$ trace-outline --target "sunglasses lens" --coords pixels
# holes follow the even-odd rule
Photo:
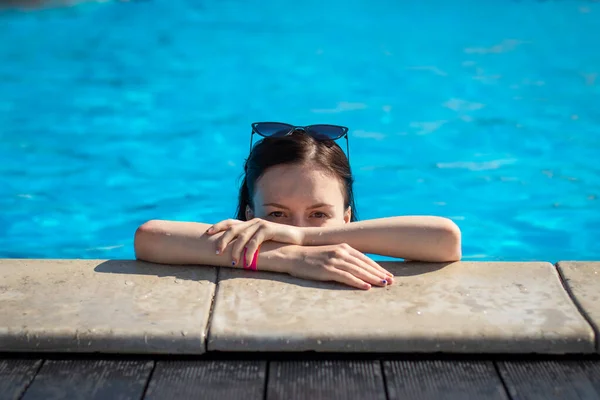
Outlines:
[[[254,126],[256,131],[263,136],[268,137],[278,137],[285,136],[293,129],[292,125],[281,123],[259,123]]]
[[[312,125],[306,128],[307,132],[317,139],[326,140],[334,140],[339,138],[343,136],[345,132],[345,128],[339,126],[329,125]]]

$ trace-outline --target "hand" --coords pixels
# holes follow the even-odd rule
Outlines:
[[[362,253],[346,244],[337,244],[339,245],[290,247],[284,250],[292,253],[290,258],[292,262],[286,270],[290,275],[302,278],[323,281],[336,281],[354,287],[366,290],[370,289],[372,285],[383,286],[393,283],[393,275]]]
[[[293,226],[275,223],[257,218],[247,221],[243,221],[232,219],[219,222],[208,229],[207,234],[212,235],[222,231],[226,231],[216,242],[215,254],[223,254],[230,243],[232,247],[232,264],[235,265],[242,259],[244,248],[246,248],[246,265],[250,265],[253,257],[261,244],[266,241],[274,241],[287,244],[301,245],[303,241],[303,234],[300,228]]]

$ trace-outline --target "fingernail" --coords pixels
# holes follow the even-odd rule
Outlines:
[[[236,265],[236,261],[234,259],[232,262],[232,266],[235,266]]]
[[[386,283],[387,285],[387,279],[386,281],[385,279],[380,282],[385,285]]]
[[[371,287],[371,285],[370,284],[366,284],[365,287],[365,289],[370,289]]]
[[[216,252],[217,256],[218,255],[221,253],[220,250],[217,249]]]
[[[213,231],[213,227],[210,227],[207,231],[207,233],[212,233]]]

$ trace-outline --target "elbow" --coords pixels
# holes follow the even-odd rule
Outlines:
[[[155,220],[151,220],[146,222],[137,228],[134,237],[134,250],[136,259],[146,261],[152,262],[154,257],[153,254],[156,247],[156,239],[162,230],[161,225],[161,221]]]
[[[453,262],[460,261],[462,257],[461,232],[459,227],[452,220],[444,218],[441,222],[438,228],[438,235],[436,258],[436,262]]]

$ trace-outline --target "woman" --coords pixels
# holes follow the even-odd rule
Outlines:
[[[231,219],[212,225],[202,223],[153,220],[145,223],[137,229],[135,236],[136,258],[150,262],[173,264],[197,264],[240,267],[285,273],[301,278],[339,282],[361,289],[370,289],[372,285],[383,286],[393,283],[393,275],[362,253],[370,253],[406,259],[435,262],[458,261],[461,256],[461,237],[459,228],[449,219],[430,216],[404,216],[361,221],[357,223],[353,194],[353,179],[348,159],[335,140],[345,137],[347,142],[347,128],[333,125],[316,125],[301,127],[280,123],[254,123],[252,127],[252,138],[255,133],[265,137],[252,148],[244,167],[244,178],[241,185],[236,219]]]

